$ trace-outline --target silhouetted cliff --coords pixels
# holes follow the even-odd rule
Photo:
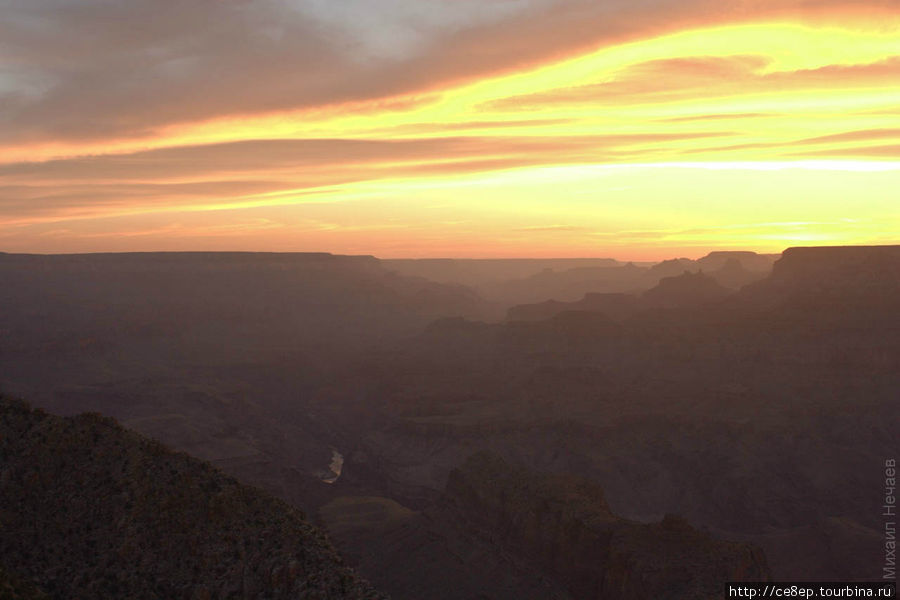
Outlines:
[[[721,269],[729,262],[733,261],[738,263],[743,269],[753,272],[760,272],[766,274],[771,271],[774,260],[779,256],[775,255],[758,254],[754,252],[746,251],[713,251],[696,261],[697,266],[705,271],[715,271]]]
[[[777,279],[789,277],[806,280],[815,279],[834,280],[838,278],[847,279],[876,276],[897,275],[900,268],[900,244],[891,246],[845,246],[823,247],[794,247],[786,249],[773,268],[773,277]]]
[[[54,598],[80,599],[115,598],[201,599],[206,598],[381,598],[342,563],[327,539],[295,509],[258,490],[242,485],[206,464],[121,428],[111,419],[90,413],[65,419],[31,409],[22,402],[0,399],[0,563],[18,578],[35,584]]]
[[[451,472],[447,485],[446,497],[464,516],[484,529],[486,535],[510,549],[535,561],[552,577],[567,587],[575,598],[591,599],[702,598],[716,597],[725,581],[759,581],[768,579],[768,567],[761,551],[746,544],[719,541],[696,530],[680,517],[667,516],[658,524],[640,524],[616,517],[607,506],[600,487],[590,481],[568,476],[540,476],[511,466],[493,454],[482,452],[471,457],[462,467]]]
[[[889,323],[896,323],[896,311],[900,304],[900,245],[888,246],[802,247],[787,249],[775,264],[770,277],[743,289],[735,300],[759,306],[781,306],[800,311],[807,315],[838,315],[857,326],[860,320],[890,318]]]
[[[722,286],[713,278],[701,272],[695,273],[685,271],[681,276],[668,277],[661,279],[658,285],[644,293],[641,298],[643,304],[647,307],[662,308],[689,307],[701,305],[723,299],[731,292]]]
[[[746,269],[741,262],[735,258],[729,258],[718,268],[709,272],[713,279],[726,288],[739,289],[748,284],[764,279],[769,273],[769,271],[754,271]]]
[[[620,321],[646,310],[665,308],[694,308],[717,302],[733,292],[720,284],[717,279],[701,272],[684,271],[681,275],[661,278],[658,284],[640,295],[620,293],[588,293],[581,300],[574,302],[561,302],[552,300],[536,304],[528,304],[513,306],[507,312],[507,321],[540,321],[555,318],[567,312],[598,313],[616,321]]]
[[[511,321],[537,321],[550,319],[559,314],[566,311],[599,312],[615,320],[621,320],[635,313],[640,308],[635,295],[620,293],[587,293],[582,300],[575,302],[562,302],[551,300],[542,303],[518,305],[510,308],[507,312],[507,319]]]

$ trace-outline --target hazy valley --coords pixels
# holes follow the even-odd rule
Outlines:
[[[879,488],[884,458],[894,455],[900,428],[900,247],[789,248],[780,257],[735,251],[645,265],[608,260],[391,260],[323,254],[169,253],[46,256],[0,254],[0,390],[60,416],[96,411],[285,501],[266,509],[272,515],[301,510],[329,535],[346,562],[377,589],[395,598],[710,598],[726,580],[875,580],[883,558]],[[81,448],[56,468],[81,470],[81,460],[98,460],[138,496],[170,490],[97,454],[105,445],[89,432],[99,427],[104,438],[133,435],[93,417],[62,421],[10,404],[3,418],[3,437],[5,494],[21,493],[7,483],[57,459],[61,442],[35,442],[35,427],[66,431],[65,448]],[[4,538],[0,568],[52,595],[59,586],[100,576],[49,556],[26,558]],[[33,489],[3,523],[19,523],[53,514]],[[227,582],[186,575],[177,585],[205,586],[213,597],[226,597]],[[167,510],[181,514],[214,501],[200,494]],[[117,496],[106,494],[100,504],[120,518]],[[96,535],[107,545],[123,532],[116,525]],[[226,477],[198,464],[190,467],[223,485]],[[56,476],[40,485],[63,485]]]

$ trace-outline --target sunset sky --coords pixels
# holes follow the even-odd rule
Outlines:
[[[700,255],[717,248],[775,252],[794,245],[900,243],[900,2],[886,1],[708,0],[0,0],[0,252],[72,252],[158,250],[322,251],[395,257],[608,256],[636,261]]]

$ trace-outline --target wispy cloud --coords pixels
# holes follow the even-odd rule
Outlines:
[[[3,4],[0,37],[0,227],[16,229],[16,245],[35,239],[156,243],[214,237],[271,243],[265,218],[279,224],[284,246],[335,241],[346,249],[363,247],[371,239],[386,248],[439,244],[520,244],[530,236],[550,244],[604,234],[586,203],[597,196],[610,199],[605,208],[635,243],[667,228],[646,226],[646,217],[686,225],[687,217],[665,206],[702,199],[708,211],[724,206],[736,214],[734,172],[753,172],[743,186],[769,186],[752,203],[772,222],[783,222],[800,189],[814,188],[830,217],[840,212],[851,173],[879,173],[882,186],[896,179],[900,61],[900,23],[892,0],[843,1],[767,0],[727,3],[710,0],[610,0],[385,1],[263,0],[160,3],[154,0],[14,0]],[[410,239],[390,244],[388,235],[400,231]],[[737,230],[717,229],[709,235],[738,236]],[[834,185],[821,186],[808,175],[814,172]],[[695,183],[720,170],[703,189]],[[809,220],[827,228],[830,218]],[[871,210],[886,210],[873,199]]]
[[[581,232],[590,231],[590,229],[584,227],[569,225],[549,225],[547,226],[532,226],[513,229],[513,231],[522,232],[534,232],[538,233],[543,232]]]

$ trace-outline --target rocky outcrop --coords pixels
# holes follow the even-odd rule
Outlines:
[[[190,599],[235,597],[248,598],[381,598],[343,563],[323,533],[308,523],[301,512],[258,490],[243,485],[199,461],[121,428],[114,420],[91,413],[69,418],[52,416],[17,401],[0,399],[0,563],[21,580],[34,584],[54,598],[86,599],[107,598]]]
[[[720,285],[715,279],[701,272],[695,273],[685,271],[682,275],[674,277],[668,277],[661,279],[658,285],[644,293],[641,299],[645,307],[661,308],[690,307],[710,303],[724,298],[730,294],[729,290]]]
[[[416,513],[385,497],[339,497],[321,508],[319,514],[330,534],[350,562],[370,580],[396,600],[470,600],[474,599],[511,600],[572,600],[566,590],[523,561],[517,560],[495,544],[477,536],[455,512],[432,506]]]
[[[686,271],[695,272],[700,268],[696,266],[696,261],[686,258],[675,258],[662,261],[654,265],[646,272],[645,277],[651,280],[654,286],[661,278],[678,276]]]
[[[621,320],[633,314],[639,307],[636,296],[622,293],[587,293],[582,300],[575,302],[560,302],[553,300],[537,304],[516,305],[507,311],[507,321],[537,321],[550,319],[559,314],[568,311],[591,312],[601,313],[615,320]]]
[[[643,524],[620,519],[609,510],[599,486],[586,480],[567,476],[541,476],[510,466],[497,456],[483,452],[473,456],[460,468],[450,473],[445,498],[464,518],[479,526],[492,541],[535,562],[550,576],[567,587],[573,597],[586,599],[705,598],[718,597],[724,581],[759,581],[768,579],[768,568],[761,550],[746,544],[720,541],[695,529],[678,516],[667,516],[659,523]]]
[[[801,247],[786,249],[769,278],[744,288],[736,299],[740,303],[761,307],[781,306],[810,314],[839,316],[844,322],[848,318],[857,326],[859,321],[888,318],[896,323],[896,311],[900,305],[900,245],[888,246]]]
[[[710,273],[713,279],[721,285],[727,288],[734,289],[739,289],[746,285],[760,280],[764,278],[768,275],[769,271],[754,271],[746,269],[741,262],[735,258],[729,258],[726,262]]]
[[[697,260],[697,266],[704,271],[716,271],[724,267],[727,263],[732,261],[736,262],[744,269],[748,271],[755,272],[767,273],[771,271],[773,263],[777,255],[758,254],[750,251],[713,251],[703,257]]]
[[[646,278],[647,268],[629,263],[623,266],[605,267],[584,267],[558,271],[547,269],[528,278],[511,280],[498,287],[498,298],[517,303],[544,301],[550,299],[562,301],[575,301],[586,293],[614,293],[645,289],[657,281]]]
[[[873,280],[883,281],[896,283],[900,277],[900,245],[888,246],[801,247],[788,248],[773,268],[772,278],[777,281],[791,281],[800,285],[812,282],[820,282],[827,285],[862,283]]]
[[[557,318],[566,313],[600,314],[614,321],[622,321],[648,309],[671,308],[690,308],[715,302],[728,296],[732,291],[729,287],[734,288],[759,279],[759,275],[743,270],[739,263],[733,262],[712,276],[699,272],[684,271],[681,275],[662,278],[657,285],[640,295],[621,293],[588,293],[581,300],[574,302],[561,302],[554,300],[536,304],[525,304],[512,307],[507,311],[507,321],[541,321]],[[718,281],[718,273],[728,282],[728,287]]]
[[[609,258],[537,259],[518,258],[509,259],[381,259],[381,263],[387,268],[407,276],[422,277],[441,283],[459,284],[479,288],[496,288],[507,282],[530,277],[542,272],[556,272],[582,268],[603,268],[616,267],[621,264],[616,260]]]
[[[768,273],[772,268],[772,264],[778,255],[759,254],[751,251],[713,251],[698,260],[683,258],[670,259],[659,262],[648,271],[647,275],[659,278],[677,275],[684,271],[696,272],[700,270],[709,272],[718,270],[728,262],[733,260],[738,262],[743,268],[749,271]]]

